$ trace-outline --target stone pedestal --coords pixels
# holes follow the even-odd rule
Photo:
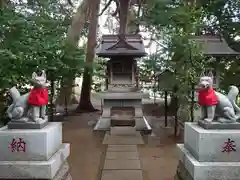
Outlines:
[[[143,94],[140,92],[126,92],[122,93],[116,92],[104,92],[106,93],[102,93],[102,98],[104,99],[103,110],[102,115],[94,128],[95,131],[109,131],[111,126],[111,120],[116,120],[112,118],[111,112],[112,108],[117,107],[123,107],[121,108],[128,107],[133,107],[134,109],[133,117],[132,117],[135,122],[134,124],[136,129],[136,130],[140,131],[149,132],[152,130],[150,126],[146,120],[143,115],[142,108],[142,98]],[[121,114],[119,121],[123,118]],[[122,119],[123,120],[127,121],[125,120],[127,119]]]
[[[57,179],[55,178],[64,180],[64,177],[60,178],[61,174],[66,175],[65,170],[66,172],[66,160],[70,153],[70,145],[68,144],[62,143],[62,124],[59,122],[52,122],[47,124],[48,125],[41,129],[8,129],[7,126],[0,128],[0,170],[0,179]],[[65,179],[69,176],[68,174]]]
[[[240,175],[240,131],[235,129],[229,130],[231,129],[205,129],[200,126],[196,123],[185,123],[184,136],[184,144],[177,144],[180,156],[180,160],[182,164],[186,170],[190,175],[192,177],[187,179],[200,180],[224,180],[226,179],[231,180],[235,180],[239,179]]]

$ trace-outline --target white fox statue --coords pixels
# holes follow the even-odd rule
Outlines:
[[[211,123],[214,119],[222,123],[234,123],[238,120],[240,119],[240,108],[237,106],[236,101],[239,91],[237,87],[235,86],[230,86],[230,89],[228,95],[223,94],[213,90],[213,75],[211,72],[207,75],[202,74],[200,78],[198,96],[198,103],[200,104],[201,108],[201,120],[203,120],[207,122],[207,123]]]
[[[45,118],[46,114],[46,106],[48,103],[48,91],[46,81],[47,83],[46,75],[45,71],[42,71],[42,73],[39,77],[35,72],[33,72],[31,82],[33,83],[33,87],[30,92],[21,96],[18,90],[14,87],[10,89],[10,95],[12,98],[13,102],[9,107],[6,113],[11,120],[12,121],[20,121],[25,122],[30,121],[38,123],[47,119]]]

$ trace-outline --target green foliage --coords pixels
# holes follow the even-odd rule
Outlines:
[[[5,96],[5,91],[12,86],[18,86],[21,91],[27,83],[29,85],[29,79],[31,76],[32,72],[44,69],[47,71],[48,80],[53,81],[58,81],[62,79],[67,79],[81,73],[84,60],[84,50],[81,48],[76,48],[69,44],[66,44],[66,33],[71,21],[72,8],[67,2],[55,0],[48,0],[40,1],[33,0],[29,1],[11,1],[11,5],[3,7],[0,11],[1,14],[0,19],[0,89]],[[4,96],[0,101],[4,101]]]
[[[97,57],[98,58],[95,58],[94,62],[95,62],[93,66],[94,69],[93,74],[93,80],[92,89],[96,92],[100,92],[102,89],[101,88],[103,84],[105,87],[106,73],[106,59],[101,58]]]
[[[161,67],[162,66],[171,70],[174,72],[175,81],[171,83],[178,86],[178,96],[182,99],[188,100],[189,89],[191,90],[192,85],[196,80],[198,76],[202,71],[205,65],[204,61],[205,62],[201,52],[201,47],[191,40],[192,37],[201,26],[202,14],[202,9],[195,6],[183,0],[179,1],[167,1],[151,0],[144,11],[142,19],[146,22],[146,28],[150,30],[150,29],[154,29],[155,35],[158,39],[164,45],[161,49],[162,59]]]
[[[83,56],[83,50],[78,49],[71,47],[65,43],[66,32],[70,22],[70,8],[65,6],[59,2],[54,0],[55,1],[45,1],[41,2],[35,1],[30,5],[25,3],[17,4],[12,4],[15,6],[1,9],[0,26],[1,32],[0,59],[1,63],[0,72],[0,80],[1,88],[7,88],[15,85],[24,86],[28,80],[26,77],[30,77],[32,72],[38,69],[45,69],[52,76],[49,78],[54,80],[59,79],[63,76],[65,77],[70,74],[74,74],[80,70],[81,68],[84,57]]]
[[[205,0],[203,1],[199,1],[202,3],[198,4],[203,7],[206,17],[205,21],[208,26],[207,30],[213,33],[219,32],[223,35],[225,39],[228,43],[228,45],[236,51],[240,52],[240,43],[239,39],[240,33],[240,1],[238,0],[219,0],[213,1],[209,0]],[[237,42],[237,38],[238,36],[238,40]]]

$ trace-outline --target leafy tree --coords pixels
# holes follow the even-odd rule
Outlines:
[[[192,35],[194,35],[201,24],[202,14],[202,10],[198,8],[193,4],[183,0],[181,1],[160,1],[154,0],[149,2],[145,8],[144,13],[142,19],[148,23],[143,24],[149,29],[154,29],[157,38],[163,45],[162,49],[164,54],[163,59],[163,65],[169,69],[171,69],[175,72],[175,76],[176,82],[172,82],[178,87],[178,95],[179,97],[187,100],[189,91],[196,78],[201,71],[204,67],[204,60],[201,53],[200,48],[191,39]]]
[[[88,22],[90,12],[89,9],[90,0],[82,0],[72,18],[71,23],[67,31],[66,38],[66,44],[72,46],[73,49],[78,48],[79,41],[81,37],[86,35],[87,33],[88,25],[87,20]],[[75,78],[77,74],[72,73],[72,77],[68,78],[62,80],[61,85],[61,87],[57,102],[61,105],[64,104],[69,104],[73,103],[77,101],[73,95],[73,87],[75,84]],[[71,2],[71,0],[67,1]],[[72,4],[73,6],[73,3],[69,3]]]
[[[240,52],[239,44],[240,42],[235,38],[240,36],[240,1],[238,0],[218,0],[214,1],[208,0],[198,1],[198,6],[202,8],[205,13],[205,21],[207,25],[207,27],[205,30],[214,34],[217,32],[224,36],[224,37],[227,41],[230,47],[239,52]]]
[[[66,45],[66,32],[70,22],[71,7],[70,7],[65,4],[55,0],[49,1],[32,1],[32,3],[12,1],[11,5],[3,7],[0,11],[1,12],[0,21],[0,43],[0,59],[1,63],[0,72],[0,90],[4,92],[8,88],[14,86],[18,86],[22,87],[29,83],[29,79],[33,71],[43,69],[47,71],[49,80],[56,81],[66,78],[80,72],[83,62],[83,50],[78,48]]]

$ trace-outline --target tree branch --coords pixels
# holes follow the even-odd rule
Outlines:
[[[100,14],[97,16],[101,16],[106,10],[110,5],[113,0],[109,0],[105,6],[102,10]]]
[[[67,0],[67,1],[70,5],[70,6],[74,7],[74,6],[71,0]]]
[[[136,15],[139,20],[140,14],[141,9],[142,5],[142,2],[143,4],[142,0],[137,0],[138,4],[138,8],[137,15]],[[137,28],[136,29],[135,34],[138,34],[140,31],[140,27],[139,29],[140,24],[139,21],[136,23]]]
[[[154,33],[152,33],[149,40],[150,40],[149,43],[144,47],[146,48],[150,48],[151,44],[152,45]]]
[[[112,16],[116,17],[118,13],[119,11],[120,13],[120,4],[118,0],[115,1],[116,5],[116,9],[112,14]]]

